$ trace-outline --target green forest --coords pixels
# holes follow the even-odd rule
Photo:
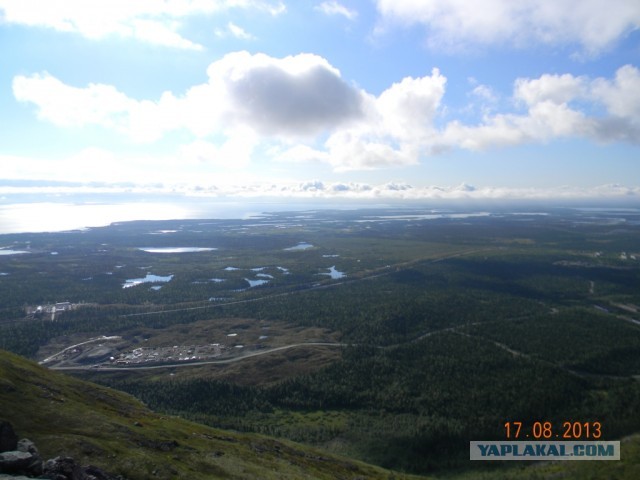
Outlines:
[[[469,440],[503,440],[505,421],[601,422],[605,439],[617,439],[640,430],[640,288],[639,215],[627,212],[624,217],[557,209],[543,215],[526,210],[488,215],[397,220],[413,210],[310,212],[302,222],[283,213],[266,219],[168,222],[131,222],[74,233],[0,235],[0,246],[28,250],[28,254],[0,256],[0,348],[39,360],[52,352],[99,335],[116,335],[122,338],[117,350],[125,353],[146,344],[174,345],[176,328],[193,343],[229,342],[229,355],[247,355],[234,363],[184,368],[170,364],[157,369],[82,367],[73,374],[134,394],[152,408],[214,426],[281,437],[318,446],[388,468],[411,473],[447,473],[496,467],[469,462]],[[320,331],[334,339],[332,345],[307,347],[289,334]],[[264,325],[264,340],[250,339],[239,327],[230,334],[247,340],[232,345],[228,325]],[[75,307],[54,316],[28,309],[69,301]],[[206,251],[149,253],[146,248],[210,248]],[[288,353],[270,353],[270,348],[294,346]],[[275,338],[275,325],[286,325],[286,332]],[[211,331],[205,339],[203,324]]]

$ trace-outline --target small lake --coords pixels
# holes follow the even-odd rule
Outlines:
[[[333,266],[328,269],[330,271],[326,273],[320,273],[320,275],[327,275],[331,277],[333,279],[339,279],[347,276],[344,272],[337,271],[335,266]]]
[[[0,249],[0,256],[16,255],[21,254],[25,254],[30,253],[30,252],[22,250],[4,249]]]
[[[283,249],[286,251],[303,251],[308,249],[313,248],[313,245],[306,242],[301,242],[297,244],[299,245]]]
[[[217,250],[217,248],[201,247],[161,247],[157,248],[151,247],[140,247],[137,249],[144,251],[148,253],[186,253],[207,252]]]
[[[166,283],[170,281],[173,277],[173,275],[164,276],[160,276],[151,274],[147,274],[144,278],[127,279],[121,288],[128,288],[145,283]]]
[[[249,288],[256,287],[268,283],[268,280],[252,280],[245,278],[244,280],[248,282],[249,284]]]

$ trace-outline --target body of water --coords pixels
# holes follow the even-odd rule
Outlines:
[[[320,275],[327,275],[331,277],[333,279],[339,279],[347,276],[346,275],[345,273],[337,270],[335,266],[333,266],[329,268],[329,272],[325,273],[320,273]]]
[[[16,255],[29,253],[30,252],[22,250],[4,249],[0,249],[0,256]]]
[[[218,249],[216,248],[202,247],[158,247],[160,248],[152,247],[147,248],[140,248],[138,249],[150,253],[187,253],[208,252],[213,251]]]
[[[313,245],[305,242],[300,242],[298,245],[283,249],[286,251],[301,251],[313,248]]]
[[[130,279],[126,280],[122,287],[124,288],[128,288],[145,283],[166,283],[170,281],[173,277],[173,275],[164,276],[160,276],[151,274],[147,274],[144,278],[140,278]]]
[[[35,201],[14,203],[4,198],[0,199],[0,234],[36,232],[54,232],[74,230],[105,226],[113,223],[140,220],[220,219],[246,219],[260,216],[265,212],[300,210],[312,209],[313,205],[302,203],[228,201],[216,199],[150,197],[145,200],[129,201],[118,198],[94,199],[90,201],[72,197],[43,202]],[[157,233],[171,233],[166,231]]]

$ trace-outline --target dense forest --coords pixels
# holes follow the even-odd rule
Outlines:
[[[99,335],[119,335],[123,353],[144,344],[173,345],[178,326],[191,343],[230,342],[228,323],[287,327],[279,337],[265,330],[264,341],[232,345],[229,350],[248,353],[300,342],[298,332],[327,332],[336,355],[321,357],[302,345],[286,358],[265,355],[223,366],[112,371],[88,368],[75,374],[132,393],[156,409],[217,426],[284,437],[321,446],[394,469],[420,473],[480,468],[468,461],[469,440],[504,439],[506,421],[600,421],[605,439],[615,439],[640,429],[640,318],[640,254],[637,243],[640,227],[638,215],[557,210],[544,214],[526,211],[473,216],[455,215],[421,219],[412,211],[392,211],[310,212],[303,220],[283,214],[250,221],[170,222],[137,222],[71,233],[6,235],[0,238],[3,247],[28,250],[28,254],[0,256],[0,347],[39,360],[48,353]],[[40,311],[27,315],[27,309],[59,302],[72,302],[75,308],[51,318]],[[146,248],[167,249],[165,253],[149,253]],[[193,252],[170,250],[191,247]]]

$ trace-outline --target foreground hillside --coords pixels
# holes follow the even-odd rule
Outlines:
[[[636,480],[640,478],[640,435],[637,434],[626,438],[621,441],[621,456],[620,461],[570,461],[548,462],[504,462],[510,464],[503,470],[480,473],[474,472],[450,478],[457,480]]]
[[[206,427],[179,419],[156,414],[128,395],[47,370],[19,356],[0,350],[0,419],[11,421],[19,436],[34,440],[44,458],[68,455],[85,464],[92,464],[132,480],[149,478],[160,479],[178,478],[201,479],[226,478],[249,479],[292,479],[419,478],[396,474],[352,460],[341,458],[296,444],[256,435],[243,435]]]
[[[0,351],[0,420],[10,420],[21,437],[28,437],[37,443],[44,458],[62,455],[73,456],[80,463],[94,465],[132,480],[150,478],[159,479],[178,478],[201,479],[227,478],[246,479],[411,479],[426,478],[399,474],[290,442],[275,440],[264,436],[236,433],[207,427],[177,418],[159,415],[151,411],[129,395],[45,369],[30,361],[11,353]],[[622,441],[621,462],[563,462],[528,465],[514,462],[497,471],[486,464],[477,466],[490,471],[468,472],[460,476],[448,477],[463,480],[500,479],[640,479],[640,436],[635,435]]]

